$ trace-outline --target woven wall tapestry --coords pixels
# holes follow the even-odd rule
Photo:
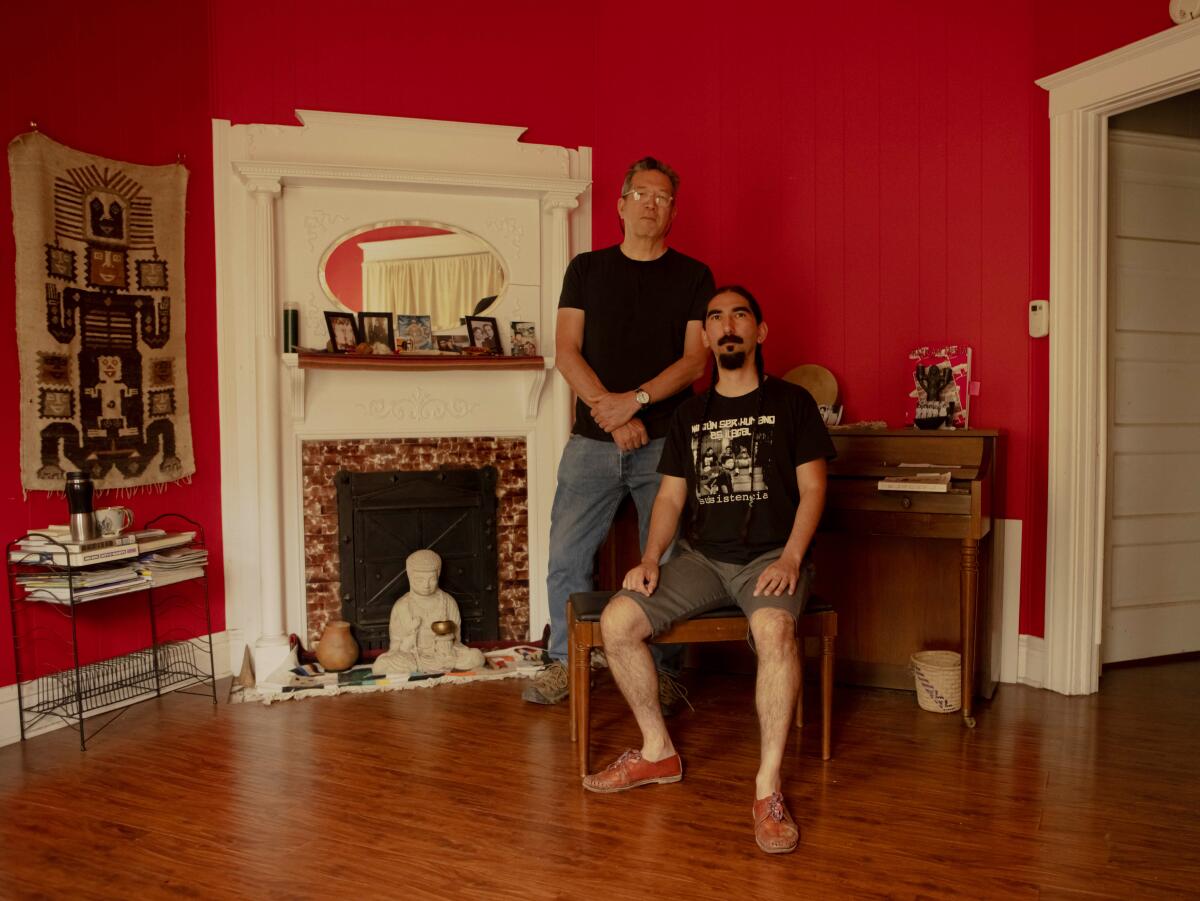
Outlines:
[[[182,479],[195,472],[189,415],[184,326],[184,223],[187,171],[181,164],[151,167],[128,164],[77,152],[35,132],[14,138],[9,147],[16,260],[16,318],[21,386],[21,476],[26,489],[63,490],[65,471],[87,471],[101,489],[131,488]]]

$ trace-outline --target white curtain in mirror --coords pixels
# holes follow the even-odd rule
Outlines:
[[[369,261],[363,263],[363,306],[364,310],[418,315],[431,314],[433,328],[439,330],[457,327],[465,309],[469,314],[481,299],[498,294],[503,285],[503,271],[494,254],[486,252],[456,256],[399,260]]]

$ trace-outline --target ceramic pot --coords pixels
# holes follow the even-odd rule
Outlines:
[[[316,652],[317,660],[325,670],[334,672],[346,670],[354,665],[359,655],[359,647],[351,632],[349,623],[339,620],[328,623],[318,643]]]

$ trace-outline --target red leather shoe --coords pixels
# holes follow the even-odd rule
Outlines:
[[[660,784],[677,782],[682,779],[682,762],[678,754],[653,762],[645,760],[638,750],[630,749],[625,751],[611,764],[602,771],[583,777],[582,784],[586,790],[601,793],[619,792],[647,784]]]
[[[794,850],[798,844],[799,830],[786,807],[781,792],[776,792],[766,798],[755,801],[752,808],[755,827],[755,838],[760,849],[767,853],[788,853]]]

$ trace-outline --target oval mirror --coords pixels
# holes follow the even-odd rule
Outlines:
[[[504,268],[498,255],[480,238],[440,226],[416,223],[379,224],[341,237],[325,252],[320,264],[320,280],[326,295],[349,310],[431,316],[434,331],[458,328],[464,316],[482,314],[505,286]]]

